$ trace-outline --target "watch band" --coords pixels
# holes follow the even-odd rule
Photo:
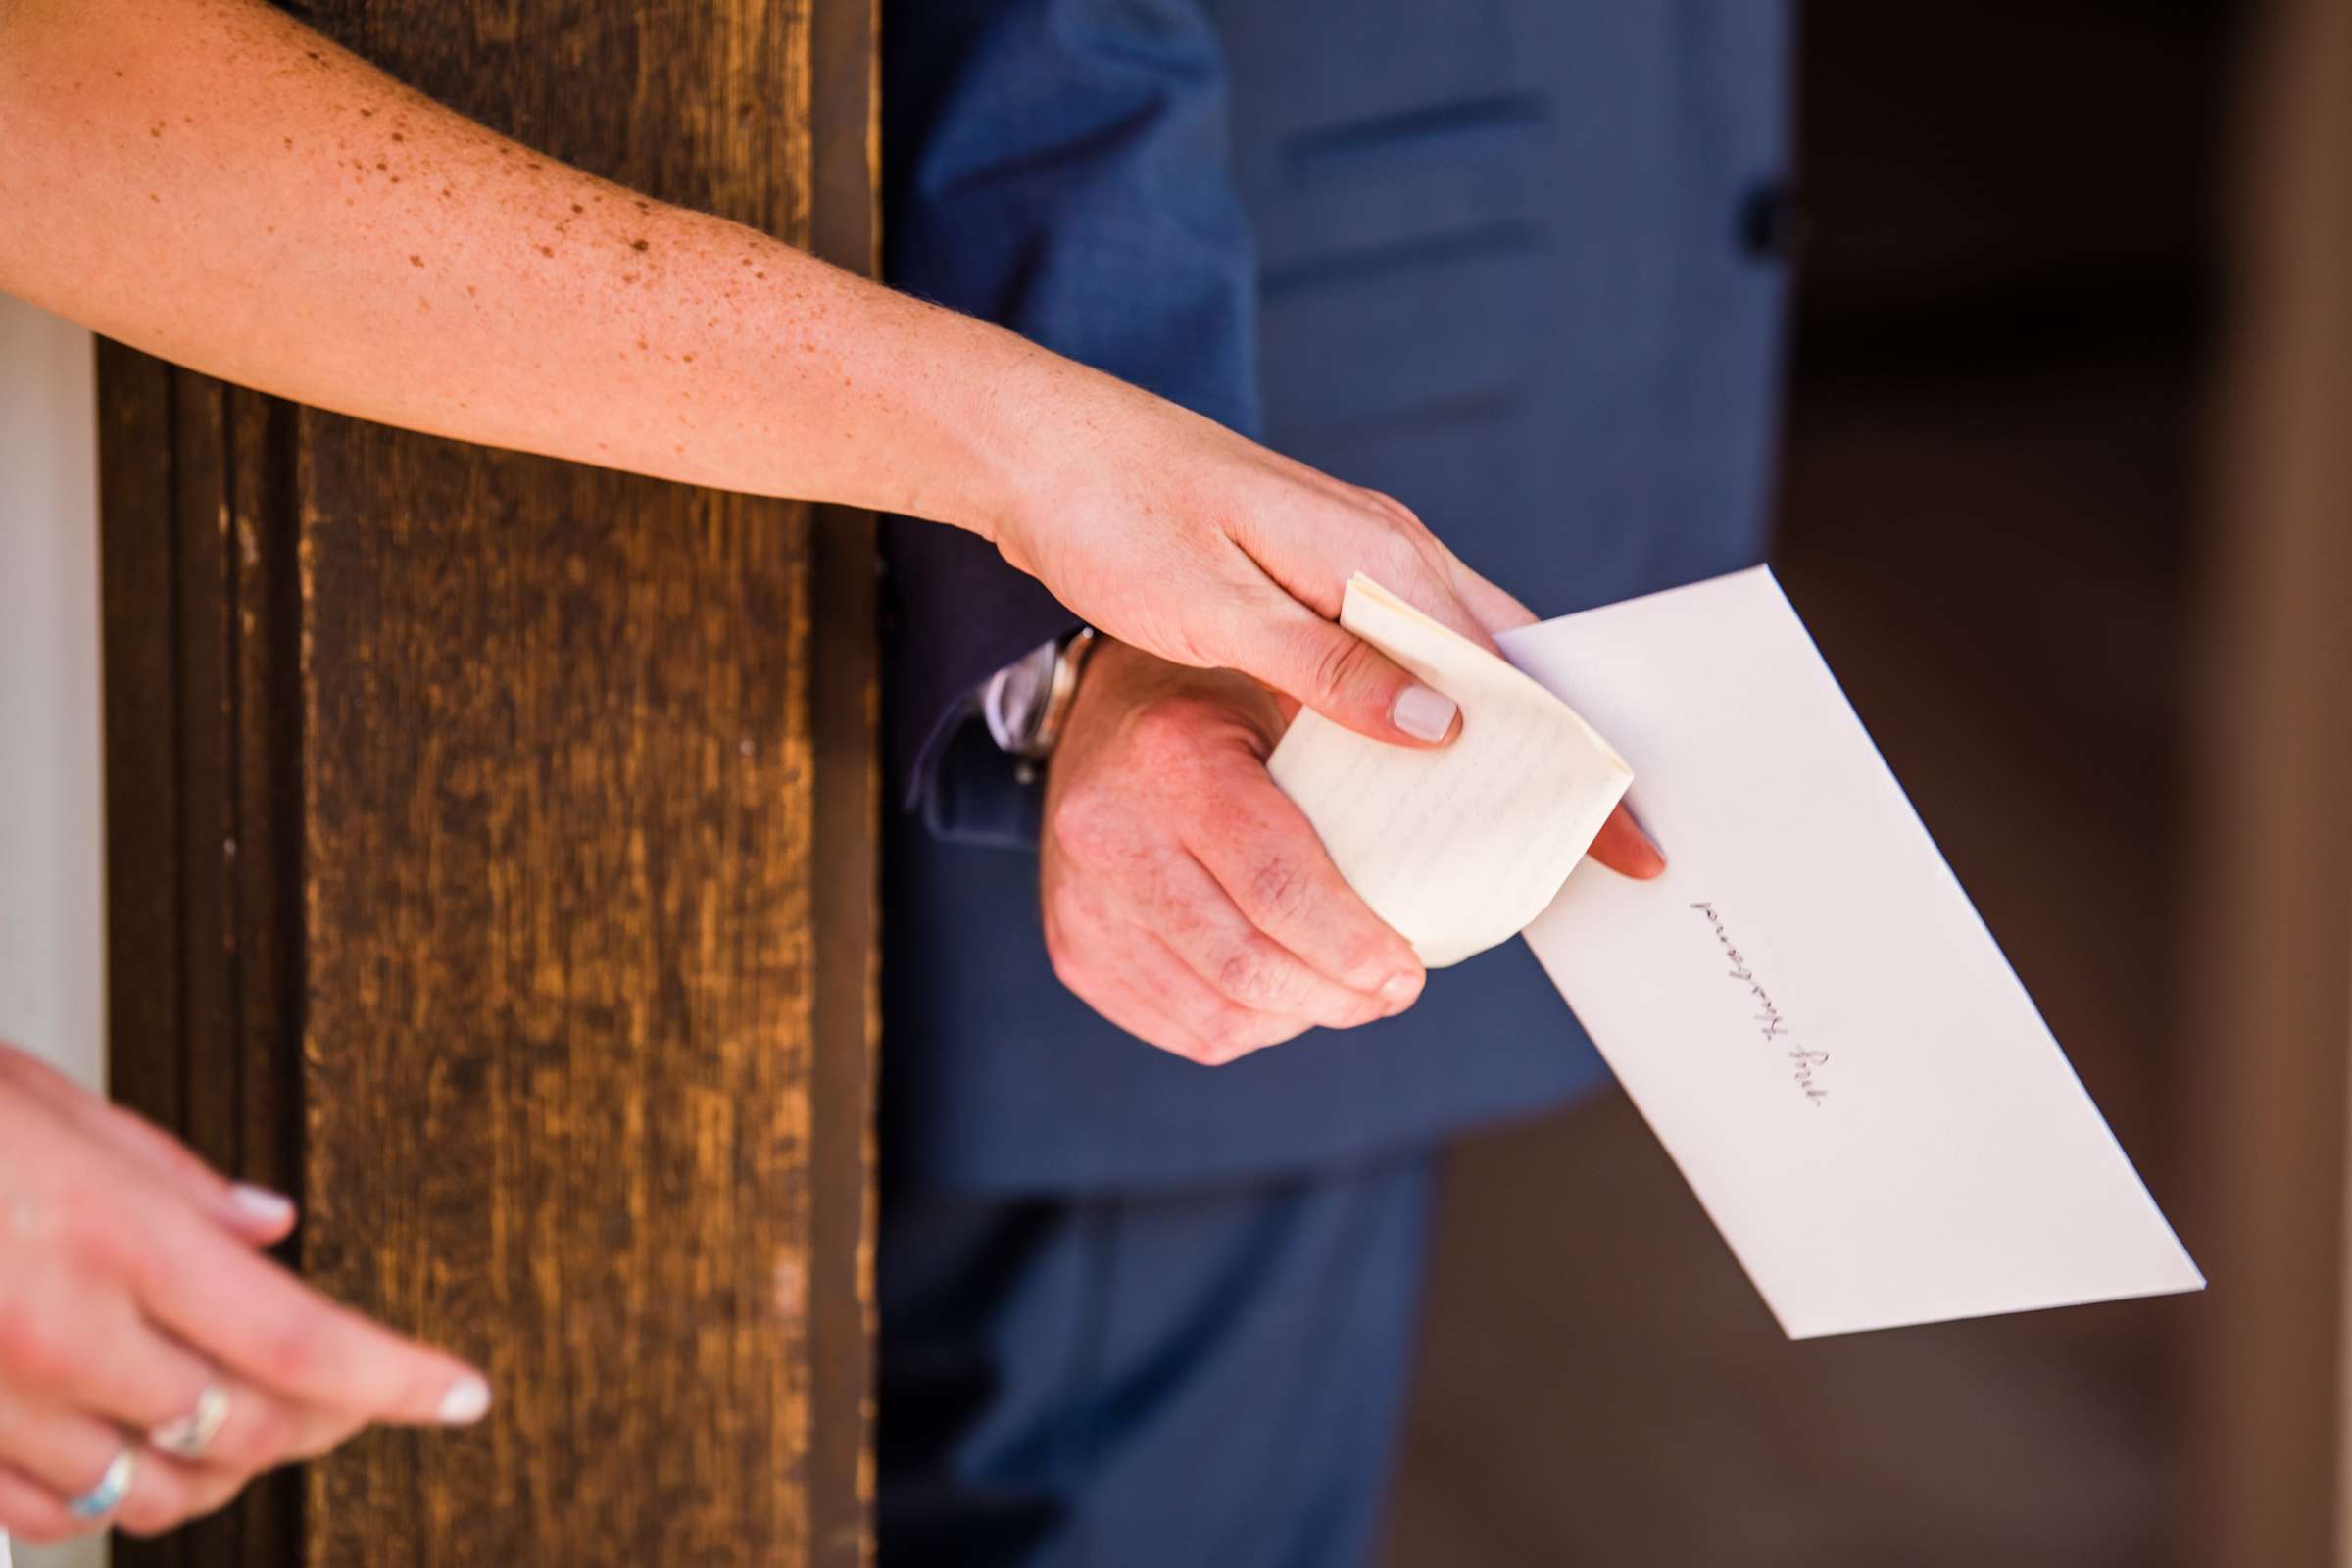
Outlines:
[[[1074,704],[1082,671],[1098,636],[1092,628],[1082,628],[1061,645],[1054,660],[1050,682],[1033,730],[1015,754],[1032,760],[1041,760],[1052,756]]]

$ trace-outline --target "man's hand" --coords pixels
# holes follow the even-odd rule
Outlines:
[[[1349,890],[1302,814],[1273,784],[1263,764],[1286,721],[1275,700],[1246,676],[1175,665],[1112,641],[1093,655],[1049,775],[1040,869],[1045,931],[1055,971],[1071,990],[1106,1018],[1144,1040],[1202,1064],[1218,1065],[1319,1025],[1344,1029],[1399,1011],[1417,998],[1425,976],[1410,948]]]
[[[1110,1021],[1152,1044],[1203,1064],[1221,1064],[1314,1027],[1348,1028],[1401,1011],[1416,1000],[1426,976],[1408,945],[1350,891],[1303,815],[1272,781],[1263,765],[1294,710],[1243,675],[1175,665],[1116,642],[1104,642],[1092,657],[1049,776],[1040,862],[1045,936],[1056,973],[1073,992]],[[1594,857],[1629,876],[1655,876],[1665,862],[1620,809],[1593,846]]]

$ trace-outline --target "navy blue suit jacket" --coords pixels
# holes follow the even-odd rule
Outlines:
[[[1787,18],[1765,0],[918,0],[886,8],[887,270],[891,280],[1183,402],[1322,468],[1401,498],[1473,565],[1547,615],[1748,565],[1763,554],[1785,270],[1769,242],[1787,167]],[[1196,1184],[1362,1157],[1557,1102],[1601,1079],[1603,1067],[1521,943],[1438,973],[1408,1014],[1345,1034],[1318,1032],[1218,1070],[1147,1048],[1104,1022],[1056,983],[1042,947],[1033,848],[1038,802],[969,716],[970,692],[993,669],[1074,623],[1068,612],[971,535],[901,519],[889,525],[889,733],[904,805],[886,833],[885,1149],[896,1180],[1004,1191]]]

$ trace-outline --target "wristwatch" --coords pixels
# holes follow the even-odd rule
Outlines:
[[[981,692],[981,708],[993,739],[1003,752],[1034,763],[1050,757],[1065,725],[1085,662],[1097,637],[1092,628],[1082,628],[1070,636],[1041,645],[991,677]]]

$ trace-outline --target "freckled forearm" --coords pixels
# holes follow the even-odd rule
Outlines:
[[[729,488],[890,508],[988,530],[1020,467],[1018,394],[1079,373],[1002,332],[895,295],[743,226],[651,201],[501,138],[407,89],[268,7],[236,0],[0,0],[0,286],[149,351],[248,385],[410,428]]]

